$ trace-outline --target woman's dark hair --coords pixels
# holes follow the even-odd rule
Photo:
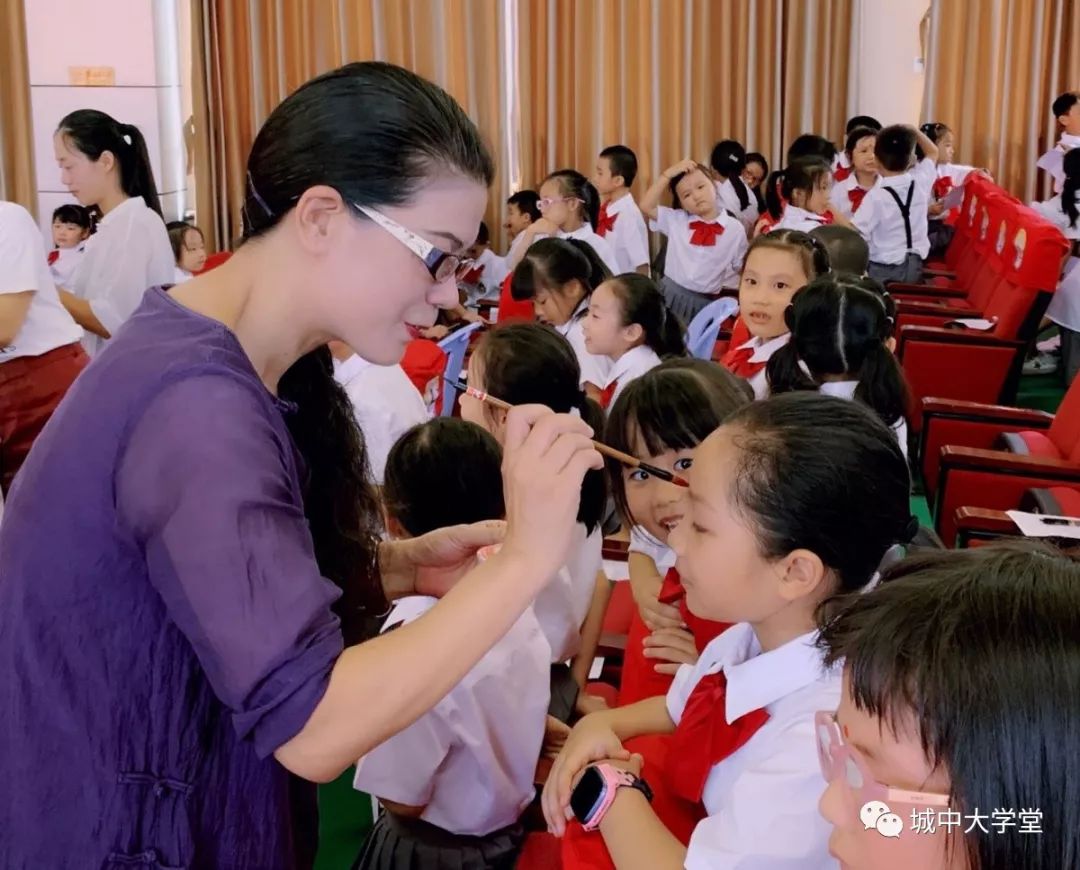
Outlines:
[[[874,279],[842,274],[830,274],[814,280],[796,292],[784,316],[792,339],[773,354],[765,369],[772,395],[799,390],[817,391],[828,375],[848,376],[858,381],[854,398],[876,412],[886,425],[892,426],[906,414],[909,398],[907,386],[895,357],[886,345],[893,332],[896,314],[895,302]]]
[[[877,131],[868,127],[857,127],[848,134],[845,143],[845,152],[850,159],[855,149],[861,140],[872,137],[876,138]]]
[[[846,134],[850,134],[853,130],[859,127],[869,128],[875,132],[883,128],[881,122],[872,116],[864,115],[857,115],[850,118],[847,122],[845,130]]]
[[[54,210],[51,220],[76,225],[88,232],[91,228],[91,217],[88,209],[78,204],[69,203],[65,203]]]
[[[189,230],[196,232],[202,239],[203,235],[201,230],[193,224],[183,221],[171,221],[166,224],[170,242],[173,252],[175,261],[179,262],[184,243],[184,237]]]
[[[1080,696],[1080,561],[1042,542],[1021,540],[971,549],[920,551],[886,570],[880,587],[849,602],[823,622],[819,643],[830,664],[844,662],[855,707],[885,721],[895,733],[903,734],[913,720],[928,763],[946,770],[951,782],[950,809],[966,816],[981,808],[1043,809],[1040,835],[1019,833],[1019,824],[1006,832],[972,833],[950,845],[967,852],[968,866],[982,870],[1080,867],[1080,776],[1075,749],[1080,743],[1080,717],[1075,716],[1075,699]]]
[[[638,273],[625,273],[613,278],[608,282],[621,307],[623,327],[638,324],[643,330],[643,344],[649,347],[660,357],[686,356],[686,348],[683,326],[676,315],[669,310],[659,286],[650,278]]]
[[[569,413],[575,409],[595,433],[603,430],[605,413],[596,402],[586,397],[580,386],[580,366],[574,351],[568,341],[552,328],[538,323],[509,323],[497,327],[483,336],[475,351],[483,372],[484,391],[512,405],[537,404],[545,406],[558,413]],[[592,533],[601,523],[606,503],[606,488],[603,471],[589,471],[585,476],[577,519]]]
[[[800,159],[808,157],[816,157],[822,159],[831,166],[837,155],[836,147],[834,143],[822,136],[808,133],[798,136],[792,143],[788,150],[786,157],[788,164]]]
[[[578,281],[587,299],[597,287],[612,275],[591,245],[580,239],[561,239],[549,237],[533,243],[528,249],[512,274],[511,285],[511,296],[516,301],[526,301],[534,299],[538,290],[556,292],[572,281]]]
[[[1080,203],[1078,203],[1078,193],[1080,193],[1080,149],[1074,148],[1065,154],[1063,162],[1063,171],[1065,176],[1061,194],[1063,211],[1069,218],[1071,227],[1076,227],[1080,216]]]
[[[539,195],[536,191],[530,190],[521,190],[511,195],[507,200],[507,205],[515,205],[522,214],[528,214],[532,221],[538,221],[542,216],[538,208]]]
[[[445,91],[411,72],[384,62],[352,63],[308,81],[277,106],[260,129],[248,159],[244,214],[244,240],[268,234],[310,186],[327,185],[337,190],[349,207],[401,205],[410,201],[428,177],[437,172],[455,173],[489,186],[494,174],[492,160],[475,125]],[[329,349],[322,347],[298,359],[279,382],[279,396],[298,407],[286,420],[306,466],[305,508],[321,572],[344,591],[336,605],[348,640],[358,615],[376,613],[385,606],[376,560],[382,514],[368,471],[365,449],[348,397],[335,380]]]
[[[807,233],[789,228],[782,228],[759,236],[750,243],[743,263],[749,262],[750,254],[759,249],[774,249],[787,251],[798,257],[804,272],[810,281],[828,273],[831,269],[827,250],[823,242]]]
[[[751,192],[757,201],[759,213],[766,211],[766,206],[765,199],[762,193],[762,186],[770,174],[770,166],[768,161],[764,155],[758,152],[749,152],[746,157],[746,164],[755,163],[759,164],[762,168],[762,183],[751,189]]]
[[[745,148],[738,142],[734,140],[722,140],[715,145],[711,153],[710,162],[711,167],[718,175],[731,183],[739,200],[740,208],[744,210],[750,206],[750,196],[748,188],[741,178],[741,173],[746,166],[747,158]]]
[[[857,402],[812,393],[794,392],[755,402],[739,410],[723,424],[739,453],[729,501],[757,532],[759,553],[766,559],[780,558],[799,548],[814,552],[838,577],[837,589],[822,606],[866,586],[891,545],[909,542],[917,529],[909,510],[910,481],[907,463],[894,434],[876,415]]]
[[[388,454],[384,477],[383,496],[387,514],[397,521],[410,536],[419,536],[434,530],[458,524],[504,519],[505,513],[501,468],[502,451],[494,437],[481,427],[458,418],[439,417],[409,429],[396,443]]]
[[[682,450],[696,447],[734,412],[751,401],[753,396],[747,382],[716,363],[692,358],[668,359],[628,384],[610,409],[604,432],[604,441],[616,449],[635,456],[642,447],[647,455],[638,458],[648,459],[670,450]],[[637,525],[627,502],[623,465],[609,458],[606,462],[613,497],[620,514],[628,525]]]
[[[574,169],[561,169],[550,174],[543,182],[558,181],[563,196],[578,198],[582,203],[582,218],[595,230],[599,214],[600,204],[598,191],[586,177]]]
[[[141,196],[148,207],[159,215],[163,215],[144,137],[137,126],[119,122],[104,112],[92,109],[82,109],[68,114],[59,123],[57,131],[69,145],[96,162],[106,150],[113,155],[118,166],[121,189],[129,197]]]
[[[677,187],[689,172],[684,172],[676,175],[669,180],[669,189],[672,199],[672,207],[677,209],[682,208],[680,199],[677,192]],[[696,169],[690,171],[701,171],[707,178],[715,180],[715,174],[710,167],[698,163]]]
[[[812,194],[822,178],[831,177],[832,171],[831,163],[819,157],[803,157],[793,161],[783,170],[772,173],[767,183],[765,195],[768,211],[775,220],[782,216],[785,202],[792,202],[793,193],[797,190]]]

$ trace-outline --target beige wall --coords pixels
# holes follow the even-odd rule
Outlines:
[[[853,26],[853,43],[856,61],[851,68],[850,94],[851,114],[866,114],[874,116],[884,124],[897,123],[919,123],[923,96],[924,76],[922,68],[923,49],[920,38],[920,24],[930,5],[929,0],[857,0]]]

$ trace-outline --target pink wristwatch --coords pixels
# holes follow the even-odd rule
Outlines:
[[[644,780],[627,771],[621,770],[609,764],[601,763],[587,767],[572,793],[570,802],[572,811],[581,823],[585,831],[593,831],[597,829],[613,803],[619,788],[626,787],[634,788],[641,791],[650,802],[653,796],[652,791]]]

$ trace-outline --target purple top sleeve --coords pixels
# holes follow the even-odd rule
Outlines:
[[[121,515],[144,550],[151,583],[164,601],[170,617],[189,641],[216,695],[231,711],[239,737],[251,739],[260,757],[266,757],[301,730],[326,691],[331,671],[343,647],[341,631],[331,606],[340,591],[317,571],[311,536],[302,509],[292,448],[267,417],[265,397],[256,396],[252,387],[227,376],[210,375],[188,378],[165,388],[150,404],[131,434],[115,479]]]

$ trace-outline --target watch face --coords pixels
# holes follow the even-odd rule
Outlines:
[[[590,818],[602,796],[604,788],[604,782],[602,777],[595,767],[588,767],[585,771],[571,795],[570,804],[574,815],[580,822],[585,822]]]

